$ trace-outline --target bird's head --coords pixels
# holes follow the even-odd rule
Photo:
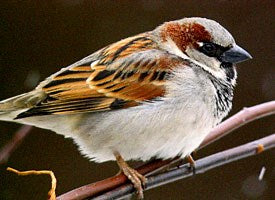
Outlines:
[[[234,66],[235,63],[239,63],[252,58],[250,54],[236,44],[234,39],[228,31],[217,22],[204,18],[199,18],[186,18],[179,20],[165,23],[157,28],[155,32],[159,37],[161,46],[170,53],[177,55],[185,59],[189,59],[217,78],[230,82],[235,85],[236,73]]]

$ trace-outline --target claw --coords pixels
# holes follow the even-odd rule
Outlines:
[[[144,198],[143,191],[143,187],[145,186],[147,179],[142,175],[134,169],[129,166],[124,160],[121,155],[117,152],[114,153],[114,154],[116,158],[118,164],[121,170],[128,179],[130,180],[137,191],[138,197],[138,199],[142,199]]]

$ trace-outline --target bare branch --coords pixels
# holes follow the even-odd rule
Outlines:
[[[201,159],[196,161],[196,174],[202,173],[222,165],[245,158],[251,156],[255,155],[259,153],[258,149],[264,147],[265,150],[270,149],[275,147],[275,134],[271,135],[263,138],[237,147],[214,154]],[[185,164],[169,171],[155,176],[150,177],[149,176],[145,191],[177,180],[192,176],[194,172],[190,168],[188,164]],[[101,200],[116,199],[120,199],[131,196],[135,191],[135,190],[132,184],[127,184],[122,186],[104,194],[94,198],[91,198],[91,200]]]
[[[269,102],[264,103],[251,107],[247,108],[243,108],[242,110],[226,120],[213,129],[210,133],[205,139],[202,143],[200,147],[201,148],[217,140],[240,127],[252,121],[271,115],[275,114],[275,101],[271,101]]]
[[[226,135],[236,129],[250,122],[255,120],[275,113],[275,101],[260,104],[249,108],[245,108],[241,111],[231,117],[216,127],[210,132],[208,136],[203,142],[200,148],[201,148],[222,137]],[[94,196],[100,193],[108,191],[121,185],[127,182],[127,178],[121,174],[116,176],[80,187],[66,193],[56,198],[59,200],[71,200],[82,199]],[[162,169],[175,162],[178,162],[179,158],[174,158],[176,159],[161,161],[163,160],[156,160],[144,165],[137,169],[139,173],[148,175],[157,170]]]
[[[0,164],[3,164],[7,162],[10,156],[18,147],[24,139],[29,133],[32,127],[27,125],[23,125],[14,135],[12,139],[0,150]]]

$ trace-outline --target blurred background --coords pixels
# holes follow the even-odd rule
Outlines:
[[[238,65],[238,83],[235,93],[232,115],[243,108],[275,99],[274,36],[274,29],[275,5],[274,1],[246,1],[242,0],[230,1],[221,0],[211,1],[188,0],[182,1],[148,1],[144,0],[136,1],[110,1],[56,0],[38,1],[32,0],[18,1],[12,0],[0,2],[0,100],[31,90],[40,81],[60,69],[92,53],[102,47],[123,38],[142,32],[153,29],[163,22],[191,16],[199,16],[216,20],[228,29],[234,36],[238,44],[251,53],[254,59]],[[22,144],[12,155],[6,164],[0,166],[0,200],[6,200],[45,199],[50,186],[50,178],[46,176],[34,176],[20,177],[4,170],[8,166],[21,170],[38,169],[50,169],[54,172],[58,180],[57,194],[61,194],[74,188],[114,175],[118,170],[115,162],[110,162],[99,164],[91,162],[81,156],[72,141],[50,131],[34,128]],[[237,199],[274,199],[275,194],[274,190],[275,164],[274,159],[275,151],[271,150],[255,156],[220,167],[208,172],[145,192],[146,199]],[[233,133],[201,150],[196,154],[196,159],[223,150],[266,136],[274,132],[275,117],[269,117],[254,122],[239,129]],[[7,143],[20,125],[0,121],[0,147]],[[266,172],[262,181],[257,180],[262,167],[266,167]]]

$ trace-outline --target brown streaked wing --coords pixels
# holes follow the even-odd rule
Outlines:
[[[92,90],[95,90],[99,93],[103,94],[107,97],[112,97],[118,99],[123,99],[123,100],[139,102],[150,100],[161,97],[165,94],[165,83],[173,68],[186,64],[184,60],[178,57],[156,49],[152,49],[144,52],[139,52],[128,56],[121,60],[110,65],[106,65],[106,69],[94,70],[88,79],[87,82]]]
[[[35,106],[17,117],[20,118],[38,115],[55,114],[68,114],[88,112],[94,112],[125,108],[139,105],[141,102],[155,99],[161,97],[165,94],[165,83],[171,72],[171,69],[183,63],[183,60],[166,52],[157,49],[156,44],[144,34],[143,34],[120,41],[105,48],[100,52],[98,60],[94,61],[90,66],[74,66],[54,76],[51,81],[44,85],[42,89],[47,95],[45,99]]]

